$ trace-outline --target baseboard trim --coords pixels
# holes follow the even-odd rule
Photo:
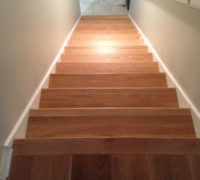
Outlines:
[[[170,71],[168,68],[151,43],[140,28],[134,20],[130,14],[129,15],[129,16],[132,22],[135,26],[142,37],[147,45],[149,49],[152,53],[154,57],[154,60],[158,61],[159,64],[164,71],[168,77],[169,81],[172,81],[169,83],[173,83],[174,87],[176,87],[178,95],[179,101],[180,106],[188,107],[191,109],[194,123],[195,129],[195,130],[197,137],[200,137],[200,113],[196,107],[188,96],[180,85],[177,81],[174,76]],[[184,102],[184,105],[182,105],[183,103],[181,102]]]
[[[29,112],[29,110],[33,107],[37,107],[38,105],[37,99],[40,97],[40,93],[42,88],[48,85],[48,83],[49,75],[53,72],[54,72],[56,64],[60,59],[61,55],[64,51],[65,46],[68,44],[68,40],[69,41],[72,34],[80,20],[81,16],[77,19],[77,21],[76,22],[67,36],[58,53],[53,61],[53,62],[42,80],[32,97],[26,107],[15,125],[11,131],[4,144],[4,147],[11,147],[13,139],[14,139],[15,135],[26,117]]]

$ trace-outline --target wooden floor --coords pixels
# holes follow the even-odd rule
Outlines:
[[[190,109],[179,108],[176,89],[167,87],[166,74],[159,72],[158,62],[153,61],[153,57],[128,16],[83,16],[73,34],[69,43],[56,67],[56,73],[50,75],[49,87],[42,90],[39,108],[30,110],[26,138],[15,140],[12,164],[8,180],[200,180],[200,141],[195,135]]]

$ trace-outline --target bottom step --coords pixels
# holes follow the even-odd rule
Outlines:
[[[129,155],[125,154],[121,155],[116,154],[112,155],[79,155],[73,156],[72,169],[72,180],[200,180],[200,171],[199,167],[200,163],[200,156],[180,155]]]
[[[91,180],[200,180],[200,139],[195,138],[189,139],[175,139],[141,138],[133,138],[125,139],[113,138],[105,139],[98,138],[94,139],[26,139],[16,140],[14,143],[14,152],[9,180]]]
[[[110,155],[109,154],[105,155],[66,155],[44,156],[16,156],[13,158],[13,162],[10,176],[7,180],[200,180],[200,171],[199,167],[200,163],[200,155],[168,155],[130,154],[114,154]]]

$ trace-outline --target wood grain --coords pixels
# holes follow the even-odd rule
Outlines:
[[[73,156],[72,173],[72,180],[94,180],[111,180],[111,172],[110,168],[111,168],[110,156],[108,155],[75,155]]]
[[[69,75],[63,74],[51,74],[49,83],[49,87],[52,88],[65,88],[69,87],[73,88],[90,87],[167,87],[166,75],[163,73],[148,73],[138,74],[134,73],[136,74],[73,74]]]
[[[128,73],[158,73],[158,63],[154,62],[155,63],[152,62],[148,63],[58,63],[56,67],[56,73],[71,74],[90,74],[109,73],[121,73],[119,74]]]
[[[67,89],[43,89],[42,91],[40,104],[40,108],[57,108],[78,107],[178,107],[177,95],[175,89],[163,88],[87,88],[81,89],[69,88]]]
[[[32,109],[29,114],[30,117],[81,117],[97,117],[95,116],[102,117],[106,116],[109,117],[117,116],[122,117],[152,117],[152,116],[156,117],[156,116],[161,118],[164,117],[178,116],[181,117],[190,117],[191,119],[191,113],[189,109],[173,108],[143,108],[145,107],[139,108],[132,108],[128,107],[122,108],[123,107],[117,108],[96,108],[92,107],[94,108],[62,108],[56,109],[58,108],[52,109],[54,108],[36,109]]]
[[[26,156],[22,155],[24,156],[14,156],[12,162],[11,172],[9,177],[8,180],[56,180],[71,180],[72,157],[71,155],[44,155],[46,156],[40,155]]]
[[[191,116],[174,116],[168,117],[167,114],[165,118],[164,115],[162,118],[158,116],[147,117],[127,117],[113,116],[79,117],[72,117],[68,116],[64,117],[30,117],[27,130],[27,138],[46,138],[81,137],[144,137],[180,137],[178,138],[187,137],[195,137],[195,134],[192,121]]]
[[[151,154],[158,155],[165,154],[179,155],[183,154],[194,155],[200,155],[200,139],[196,138],[70,138],[54,138],[56,139],[49,138],[47,139],[43,138],[40,139],[21,139],[15,140],[14,145],[14,155],[55,155],[78,154]]]
[[[99,40],[100,41],[96,40],[81,40],[83,41],[76,40],[72,40],[69,42],[69,46],[71,47],[79,45],[77,46],[85,46],[86,43],[88,45],[86,46],[101,47],[108,46],[112,47],[119,46],[130,46],[139,45],[143,45],[145,44],[144,41],[143,41],[139,39],[136,39],[132,40],[119,40],[121,41],[113,40],[107,40],[105,41]]]
[[[156,64],[152,62],[153,58],[151,53],[135,54],[120,54],[122,55],[114,54],[108,54],[104,53],[100,54],[95,53],[97,54],[63,54],[61,60],[62,58],[62,62],[66,62],[73,63],[71,62],[87,63],[89,62],[94,63],[98,63],[96,62],[103,63],[109,63],[113,62],[118,63],[131,63],[138,62],[152,64],[150,65]],[[97,51],[101,51],[101,47],[100,49],[97,49]],[[142,65],[145,66],[145,64]]]

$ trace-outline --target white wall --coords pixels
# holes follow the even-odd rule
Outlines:
[[[164,1],[158,0],[132,0],[130,13],[137,25],[138,25],[159,55],[163,62],[174,77],[183,90],[189,98],[196,109],[196,112],[200,113],[200,10],[195,9],[184,5],[173,0],[168,0]],[[200,122],[198,118],[194,123],[199,130],[198,134],[200,135]]]
[[[51,64],[72,27],[80,15],[80,11],[79,0],[32,0],[23,0],[19,1],[13,0],[2,0],[0,6],[0,82],[1,86],[0,91],[0,145],[2,145],[5,140],[31,98]]]

